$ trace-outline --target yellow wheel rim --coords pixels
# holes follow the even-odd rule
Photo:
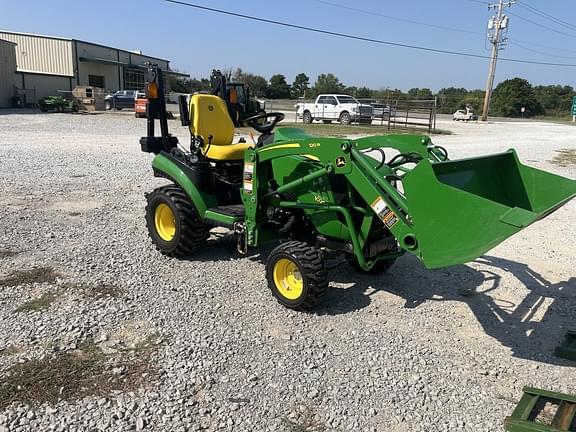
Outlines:
[[[295,300],[302,296],[304,284],[300,271],[294,262],[286,258],[280,258],[275,264],[273,270],[273,276],[276,288],[283,297],[290,300]]]
[[[175,217],[171,207],[164,203],[161,203],[156,207],[155,212],[155,225],[156,231],[161,239],[165,241],[170,241],[174,238],[176,230],[176,226]]]

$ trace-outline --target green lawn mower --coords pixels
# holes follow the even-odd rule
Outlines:
[[[390,135],[353,139],[313,137],[296,128],[274,128],[285,117],[280,113],[262,113],[243,120],[261,134],[256,143],[233,142],[234,126],[224,101],[216,95],[196,94],[188,102],[180,100],[181,122],[191,130],[190,149],[182,148],[176,137],[169,134],[161,69],[149,67],[147,136],[140,139],[141,150],[155,154],[152,164],[154,176],[166,178],[170,183],[147,194],[146,221],[152,241],[163,254],[175,257],[190,257],[204,246],[213,227],[227,227],[235,233],[240,254],[268,242],[280,242],[266,260],[266,277],[273,295],[287,308],[310,310],[325,295],[329,280],[326,262],[329,256],[341,253],[358,272],[378,274],[387,270],[399,256],[407,252],[416,256],[430,269],[473,261],[512,235],[562,206],[576,195],[576,181],[523,165],[513,150],[489,156],[450,161],[446,150],[433,144],[429,137],[421,135]],[[155,134],[156,119],[160,126],[160,137]]]

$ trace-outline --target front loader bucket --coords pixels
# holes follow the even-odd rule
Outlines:
[[[576,181],[565,178],[521,164],[513,150],[504,153],[483,157],[433,163],[423,160],[403,178],[403,186],[421,259],[429,269],[464,263],[476,259],[509,237],[534,222],[546,216],[576,196]]]

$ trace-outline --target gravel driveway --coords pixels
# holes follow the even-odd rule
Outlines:
[[[263,261],[268,250],[257,250],[245,257],[237,255],[232,239],[216,235],[195,259],[180,261],[162,256],[151,245],[144,222],[144,193],[165,182],[151,176],[151,155],[140,152],[138,138],[145,133],[145,121],[124,115],[0,114],[0,350],[0,431],[232,430],[237,431],[501,431],[504,417],[510,414],[526,384],[576,394],[576,364],[551,355],[568,328],[576,328],[576,200],[470,264],[429,271],[411,256],[403,256],[384,277],[358,275],[345,265],[333,270],[331,289],[318,313],[305,314],[287,310],[274,301],[266,286]],[[530,122],[485,124],[441,122],[437,127],[453,129],[454,134],[434,137],[434,142],[446,146],[454,159],[516,148],[524,162],[575,179],[576,165],[550,163],[562,148],[576,152],[576,126]],[[186,131],[175,121],[170,125],[186,144]]]

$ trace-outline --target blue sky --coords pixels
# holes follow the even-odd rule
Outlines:
[[[436,90],[446,87],[484,88],[489,60],[450,56],[339,38],[221,15],[155,0],[100,0],[96,2],[59,0],[43,1],[4,1],[0,18],[0,29],[82,39],[129,50],[139,49],[147,54],[169,59],[172,66],[195,77],[207,77],[213,68],[237,68],[265,76],[281,73],[291,82],[296,74],[304,71],[314,82],[318,74],[332,72],[345,84],[375,88],[399,88],[426,87]],[[407,1],[365,0],[361,2],[346,0],[240,1],[226,0],[188,0],[196,4],[279,21],[387,41],[485,55],[489,55],[485,34],[487,21],[492,14],[481,0],[415,0]],[[510,16],[509,47],[500,53],[502,57],[545,62],[576,64],[576,2],[572,0],[520,0],[521,5],[512,6],[509,11],[519,16]],[[517,76],[525,78],[534,84],[559,84],[576,86],[576,67],[543,66],[499,61],[495,83]],[[531,6],[573,25],[572,29],[534,14],[525,6]],[[417,24],[387,18],[382,15],[423,23]],[[551,28],[556,32],[525,21],[526,19]],[[447,27],[461,31],[440,29],[432,26]]]

